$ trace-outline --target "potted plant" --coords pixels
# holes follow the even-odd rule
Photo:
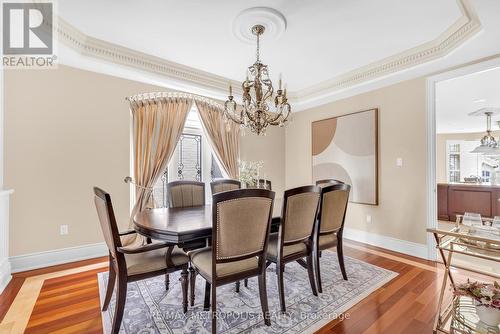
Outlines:
[[[500,325],[500,284],[496,281],[492,284],[467,281],[467,283],[458,285],[455,291],[455,295],[471,297],[474,301],[476,306],[476,312],[480,320],[484,323],[490,326],[496,327]]]

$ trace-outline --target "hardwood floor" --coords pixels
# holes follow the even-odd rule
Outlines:
[[[437,301],[442,274],[438,264],[374,247],[352,242],[346,242],[345,255],[400,273],[396,278],[347,311],[342,320],[335,320],[324,327],[317,333],[431,333],[437,306]],[[99,297],[96,273],[107,270],[105,257],[82,262],[16,274],[11,282],[0,298],[0,320],[5,316],[16,295],[29,278],[49,275],[44,280],[29,317],[26,327],[25,333],[68,333],[103,333],[99,305]],[[51,278],[50,274],[83,266],[93,268],[82,272],[75,271],[69,274]],[[97,268],[91,266],[99,263],[103,264]]]

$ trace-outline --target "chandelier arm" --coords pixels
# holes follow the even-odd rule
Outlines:
[[[240,124],[244,124],[244,121],[242,120],[237,119],[232,115],[230,113],[226,113],[227,117],[231,119],[231,121],[235,122],[236,123],[242,125]]]
[[[230,112],[228,106],[230,102],[230,101],[234,103],[236,105],[235,101],[229,100],[225,102],[224,107],[224,112],[223,110],[224,115],[230,119],[234,122],[238,124],[242,124],[244,123],[243,120],[240,120],[236,118],[233,114],[233,112]],[[236,111],[236,108],[233,110]]]
[[[286,122],[291,112],[290,106],[288,103],[283,106],[285,106],[287,110],[286,113],[286,117],[283,112],[283,111],[280,112],[277,117],[276,117],[272,120],[270,122],[271,125],[280,125],[280,123],[285,122]]]
[[[274,125],[278,125],[280,122],[280,118],[282,118],[282,114],[280,112],[278,115],[271,120],[268,121],[269,124]]]

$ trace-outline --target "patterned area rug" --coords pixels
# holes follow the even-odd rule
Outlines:
[[[217,329],[219,333],[312,333],[336,318],[351,316],[344,312],[395,277],[397,273],[348,257],[345,260],[348,281],[343,280],[338,264],[336,252],[324,251],[321,260],[321,267],[323,287],[323,293],[316,297],[312,294],[306,270],[296,263],[287,264],[285,271],[285,294],[287,313],[281,315],[277,290],[277,280],[273,264],[267,270],[267,287],[269,308],[272,315],[270,327],[265,326],[262,319],[258,288],[257,278],[250,278],[247,289],[241,283],[240,294],[236,293],[234,283],[217,288],[217,305],[220,312]],[[195,307],[189,307],[187,314],[183,314],[181,305],[182,297],[178,273],[170,275],[170,291],[165,291],[164,280],[162,276],[129,284],[124,316],[120,333],[159,333],[210,333],[211,325],[210,312],[203,311],[203,305],[205,281],[201,277],[197,276]],[[110,333],[111,321],[115,305],[113,297],[108,311],[102,313],[104,333]],[[104,297],[108,274],[101,272],[98,276],[101,304]]]

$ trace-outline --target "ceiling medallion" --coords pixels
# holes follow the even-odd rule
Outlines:
[[[268,126],[284,126],[290,114],[291,110],[290,104],[288,103],[286,87],[282,90],[282,80],[280,76],[278,89],[273,100],[274,90],[271,79],[269,77],[268,66],[262,63],[260,59],[260,37],[265,31],[265,27],[258,24],[253,26],[251,31],[256,37],[256,62],[247,68],[246,79],[242,84],[242,105],[240,106],[234,101],[231,84],[229,87],[229,94],[228,99],[224,105],[224,112],[223,116],[225,121],[229,119],[238,124],[243,128],[250,128],[250,130],[258,135],[264,135]],[[274,108],[270,108],[270,104],[274,104]]]
[[[237,16],[233,22],[233,34],[241,41],[245,43],[251,44],[255,43],[255,36],[252,32],[252,27],[255,25],[260,25],[264,27],[266,34],[266,41],[271,41],[276,40],[285,32],[287,25],[285,17],[278,11],[272,8],[264,7],[253,7],[243,11]]]

